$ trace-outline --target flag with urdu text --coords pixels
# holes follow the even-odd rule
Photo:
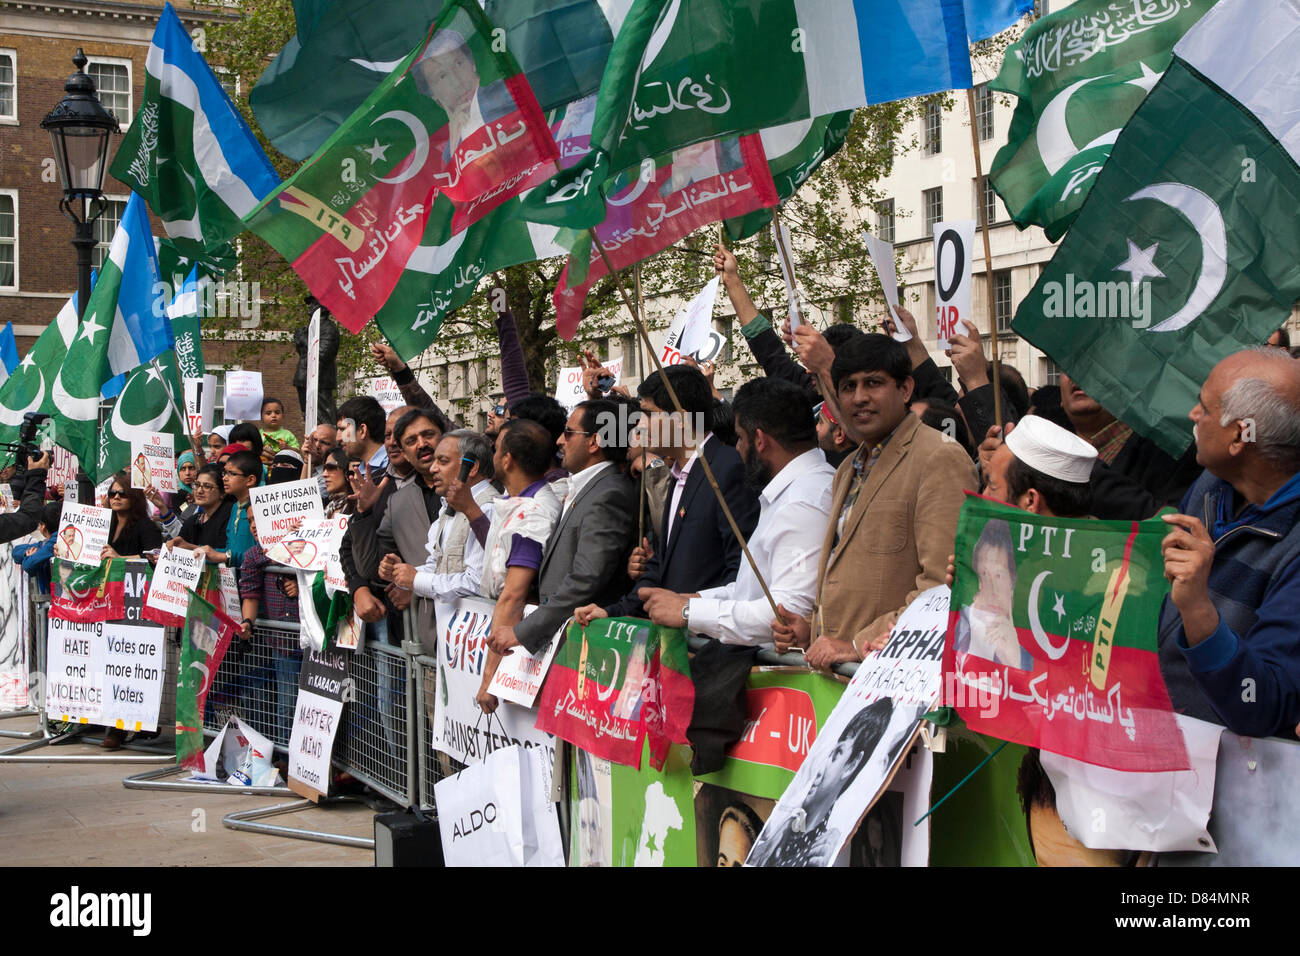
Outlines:
[[[175,449],[178,455],[188,447],[190,442],[185,422],[178,418],[173,407],[183,408],[183,395],[179,389],[175,352],[169,351],[158,358],[158,368],[151,364],[138,367],[127,377],[124,387],[115,400],[107,424],[98,432],[97,455],[82,465],[94,483],[101,482],[130,465],[133,438],[147,438],[149,434],[165,433],[173,435]]]
[[[203,731],[203,718],[207,695],[213,684],[218,669],[233,637],[240,629],[240,624],[192,590],[181,641],[181,655],[178,669],[175,732],[177,761],[184,767],[202,771],[205,742]]]
[[[541,111],[514,59],[493,44],[492,27],[474,0],[449,0],[430,32],[300,170],[245,219],[248,225],[281,253],[339,322],[357,332],[382,308],[422,239],[436,197],[453,201],[452,232],[459,232],[553,171],[556,151]]]
[[[79,564],[56,557],[52,559],[50,617],[77,622],[121,621],[125,614],[125,559],[115,558],[95,566]]]
[[[554,658],[537,703],[537,729],[556,735],[597,757],[639,768],[643,739],[648,740],[652,767],[662,768],[671,743],[687,743],[686,732],[692,717],[695,693],[690,673],[685,629],[664,628],[643,619],[609,618],[592,621],[585,629],[571,621]]]
[[[78,312],[74,293],[29,349],[27,354],[0,388],[0,442],[16,443],[25,414],[32,412],[54,413],[54,404],[51,383],[47,378],[47,373],[59,369],[78,328]]]
[[[253,210],[262,198],[279,185],[279,179],[256,139],[168,2],[164,6],[146,58],[145,86],[140,108],[116,152],[110,173],[146,199],[178,251],[195,259],[218,249],[245,229],[240,218]]]
[[[300,162],[316,151],[423,38],[443,7],[443,0],[407,0],[399,5],[388,0],[295,0],[296,32],[253,87],[249,99],[262,130],[279,151]],[[487,18],[503,31],[506,48],[519,64],[542,109],[557,108],[597,90],[614,36],[632,0],[487,0],[483,5]]]
[[[1177,458],[1193,440],[1190,412],[1212,367],[1227,354],[1259,344],[1284,323],[1300,293],[1300,125],[1300,62],[1293,53],[1300,42],[1300,8],[1293,4],[1259,4],[1246,0],[1223,0],[1183,37],[1165,74],[1125,126],[1073,227],[1017,311],[1012,328],[1048,355],[1106,409]]]
[[[956,566],[943,664],[948,701],[974,731],[1121,771],[1188,770],[1188,757],[1159,667],[1156,642],[1157,620],[1168,588],[1160,545],[1169,528],[1163,521],[1126,522],[1060,518],[1035,514],[968,493],[959,516],[955,549]]]
[[[1214,5],[1215,0],[1176,0],[1154,7],[1148,4],[1116,4],[1111,0],[1080,0],[1034,22],[1006,53],[1001,70],[988,86],[1018,96],[1006,144],[998,151],[988,172],[989,183],[1000,195],[1012,219],[1023,229],[1032,224],[1042,226],[1050,240],[1057,241],[1069,228],[1125,124],[1170,63],[1174,43]]]
[[[180,378],[200,378],[207,372],[203,356],[200,320],[208,303],[212,303],[215,293],[215,283],[196,266],[175,293],[167,311],[175,339],[174,350],[176,364]]]

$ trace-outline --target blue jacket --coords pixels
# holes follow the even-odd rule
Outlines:
[[[20,563],[23,570],[36,580],[40,593],[48,595],[50,588],[51,564],[56,539],[52,535],[43,542],[16,546],[13,550],[14,559]]]
[[[1198,478],[1182,501],[1181,512],[1202,519],[1216,545],[1208,583],[1210,596],[1221,618],[1217,631],[1196,646],[1188,648],[1180,614],[1168,597],[1162,610],[1158,637],[1161,666],[1175,710],[1222,725],[1237,734],[1258,737],[1278,735],[1293,738],[1300,719],[1300,473],[1294,476],[1262,506],[1250,505],[1235,515],[1239,500],[1232,486],[1206,471]]]

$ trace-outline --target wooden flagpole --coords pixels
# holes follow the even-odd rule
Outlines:
[[[973,152],[976,172],[977,212],[978,224],[983,241],[986,275],[986,293],[992,352],[992,382],[994,402],[995,423],[1000,429],[1003,424],[1001,403],[999,342],[994,297],[994,285],[986,207],[984,200],[984,183],[977,125],[974,89],[966,90]]]

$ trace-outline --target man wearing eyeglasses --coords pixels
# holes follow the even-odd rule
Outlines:
[[[488,413],[485,435],[494,446],[501,427],[507,419],[508,405],[504,397],[498,397],[495,403]]]
[[[244,554],[256,541],[252,531],[249,516],[249,501],[251,488],[260,485],[263,473],[261,459],[251,451],[241,451],[231,456],[226,462],[223,472],[224,491],[236,501],[231,511],[226,536],[226,556],[229,567],[238,568],[242,562]]]

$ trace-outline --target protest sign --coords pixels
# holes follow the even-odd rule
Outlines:
[[[555,397],[569,412],[580,403],[588,400],[588,395],[583,389],[583,366],[559,369]],[[603,362],[603,367],[607,368],[614,379],[613,385],[617,386],[621,379],[624,358],[620,358]]]
[[[211,432],[214,424],[216,385],[216,375],[207,374],[201,377],[185,377],[182,382],[186,407],[187,431],[193,435],[206,435]]]
[[[799,328],[803,319],[801,312],[800,295],[797,285],[791,249],[792,245],[789,231],[774,214],[772,226],[777,255],[785,287],[790,329],[792,333]]]
[[[324,519],[324,511],[318,482],[313,478],[251,488],[249,502],[256,525],[257,538],[269,555],[273,546],[293,533],[307,519]]]
[[[893,244],[879,239],[864,230],[863,238],[872,262],[878,276],[886,302],[892,311],[896,311],[899,306],[895,258]],[[905,342],[912,338],[911,334],[901,322],[896,319],[893,337],[896,341]]]
[[[516,744],[529,748],[539,748],[549,759],[553,757],[555,744],[553,736],[536,727],[537,711],[503,699],[489,718],[478,706],[475,699],[480,686],[487,657],[487,640],[495,603],[482,598],[461,598],[453,604],[439,603],[436,608],[439,635],[435,681],[436,703],[432,718],[432,747],[466,764],[480,763],[493,751]]]
[[[149,571],[147,562],[127,562],[124,578],[125,611],[122,621],[69,621],[51,616],[48,623],[46,712],[65,721],[91,722],[133,731],[156,729],[166,666],[166,651],[163,628],[144,619],[142,613]]]
[[[8,483],[0,483],[0,509],[5,513],[13,512],[16,508],[16,502],[13,496],[11,485]]]
[[[348,522],[348,515],[338,515],[330,518],[316,518],[306,519],[294,530],[266,549],[268,560],[299,570],[323,571],[330,556],[337,556]],[[258,521],[259,533],[262,527],[260,517]]]
[[[241,629],[241,625],[199,594],[192,593],[181,637],[181,648],[177,679],[175,738],[177,759],[181,766],[200,771],[204,769],[203,753],[204,743],[203,723],[208,695],[231,641]]]
[[[956,572],[943,670],[953,676],[946,688],[947,700],[974,730],[1120,771],[1188,770],[1188,757],[1157,662],[1156,623],[1168,587],[1160,545],[1169,527],[1162,521],[1126,522],[1041,516],[968,494],[960,514],[956,543]]]
[[[109,509],[89,505],[64,503],[54,552],[55,557],[88,566],[99,567],[102,550],[107,545],[112,513]]]
[[[446,866],[564,866],[564,855],[555,804],[550,801],[552,766],[539,749],[512,745],[493,752],[486,760],[435,784],[435,798],[439,813],[439,827]]]
[[[1036,866],[1036,862],[1029,841],[1025,817],[1017,791],[1020,768],[1030,749],[969,731],[959,720],[947,727],[944,751],[934,761],[932,792],[935,800],[944,798],[943,804],[925,820],[930,832],[930,866],[969,866],[973,860],[988,866]]]
[[[766,866],[832,866],[842,850],[896,772],[918,734],[920,717],[931,709],[940,696],[942,654],[948,605],[948,589],[941,586],[922,593],[908,606],[892,630],[887,646],[866,656],[759,836],[747,864]],[[880,822],[880,834],[895,832],[889,821],[902,818],[900,814],[887,814]],[[884,856],[902,862],[901,829],[899,839]],[[928,795],[929,779],[923,781]]]
[[[570,790],[571,845],[570,862],[571,866],[695,866],[697,857],[694,803],[695,782],[690,772],[690,749],[676,744],[668,748],[661,769],[651,769],[645,761],[640,769],[600,759],[579,748],[574,749],[572,784]]]
[[[319,396],[320,364],[321,308],[313,311],[308,327],[306,363],[306,378],[304,398],[304,435],[310,435],[320,423],[318,401]]]
[[[227,422],[247,420],[257,422],[261,421],[261,406],[263,397],[262,372],[235,370],[225,372],[224,415]]]
[[[163,547],[160,552],[150,585],[144,613],[148,619],[167,626],[183,627],[189,604],[189,590],[198,590],[205,564],[204,552],[172,547]]]
[[[242,606],[234,570],[225,564],[217,566],[222,609],[226,615],[237,620],[242,620]]]
[[[179,490],[178,479],[175,465],[174,436],[169,433],[149,433],[131,438],[131,487],[141,489],[155,488],[163,493],[175,493]]]
[[[340,650],[304,650],[289,750],[288,786],[295,792],[315,802],[328,794],[332,749],[343,707],[345,682],[348,678],[348,656]]]
[[[948,340],[953,334],[964,331],[960,323],[967,323],[973,331],[975,325],[971,308],[971,282],[975,224],[973,220],[935,223],[933,233],[936,301],[937,349],[948,349]]]
[[[51,456],[51,466],[47,473],[47,487],[65,486],[65,502],[67,502],[68,489],[74,489],[72,501],[75,502],[76,477],[79,466],[76,455],[60,446],[49,449]]]
[[[533,708],[563,634],[563,627],[539,654],[531,654],[521,646],[502,658],[489,688],[489,692],[504,701],[509,701],[524,707]]]
[[[648,739],[652,766],[660,767],[670,743],[684,743],[694,704],[694,687],[690,679],[685,629],[661,627],[643,619],[608,618],[594,620],[585,628],[570,622],[539,699],[537,726],[597,756],[632,766],[639,766],[642,739]]]
[[[680,364],[685,357],[695,355],[699,361],[707,361],[714,357],[721,345],[721,336],[715,346],[713,339],[712,317],[719,283],[719,278],[714,278],[684,307],[678,312],[666,335],[661,351],[661,362],[664,366]]]
[[[123,559],[112,559],[95,566],[81,565],[55,557],[52,562],[50,617],[82,622],[122,620],[125,613],[124,583],[126,563]]]
[[[392,377],[379,377],[368,381],[366,393],[377,400],[383,408],[386,416],[407,404],[399,388]]]

